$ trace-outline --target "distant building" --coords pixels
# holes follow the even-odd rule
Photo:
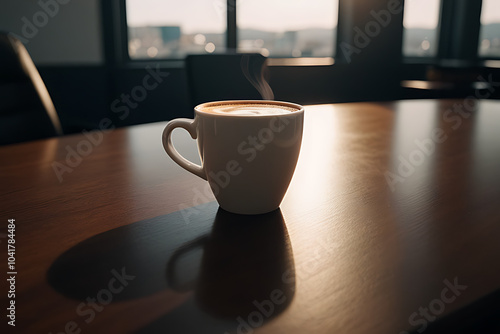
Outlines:
[[[276,38],[275,47],[273,51],[273,54],[279,56],[287,56],[291,55],[293,50],[294,50],[297,38],[297,31],[286,31],[280,37]]]
[[[167,44],[173,41],[179,41],[181,36],[181,28],[178,26],[161,26],[157,28],[160,30],[162,39],[164,44]]]

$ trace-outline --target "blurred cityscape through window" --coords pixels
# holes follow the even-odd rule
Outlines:
[[[438,44],[438,28],[440,9],[440,0],[404,0],[404,14],[403,23],[404,27],[403,44],[403,55],[409,57],[431,57],[436,56]]]
[[[156,58],[183,59],[186,54],[209,53],[224,51],[225,47],[226,19],[226,0],[216,0],[212,1],[200,0],[179,1],[169,0],[126,0],[126,6],[129,44],[128,48],[130,59],[152,59]]]
[[[481,14],[481,26],[479,42],[479,55],[483,57],[500,58],[500,0],[483,0]]]
[[[130,59],[182,59],[188,54],[217,53],[225,51],[227,10],[234,10],[232,6],[227,7],[227,0],[191,0],[182,2],[170,0],[126,0],[126,6],[129,44],[128,48]],[[259,52],[268,57],[333,57],[338,13],[338,0],[233,0],[237,6],[238,52]]]
[[[227,10],[235,10],[227,0],[189,0],[182,2],[171,0],[126,0],[126,7],[129,39],[128,50],[131,59],[182,59],[188,54],[218,53],[225,51]],[[259,52],[268,57],[334,57],[338,16],[338,0],[231,0],[237,6],[238,52]],[[407,57],[433,57],[437,55],[439,21],[441,0],[405,0],[404,15],[403,55]],[[500,58],[500,0],[483,0],[479,44],[479,55],[488,58]]]
[[[237,17],[238,33],[238,50],[244,52],[261,52],[264,56],[277,57],[333,57],[338,17],[338,0],[300,0],[296,1],[282,0],[239,0],[238,5]]]

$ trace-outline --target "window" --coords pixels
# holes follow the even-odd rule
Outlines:
[[[432,57],[437,54],[438,40],[437,42],[440,5],[440,0],[404,0],[404,14],[403,23],[404,27],[403,50],[403,55],[411,57]]]
[[[483,57],[498,58],[500,57],[500,0],[483,0],[481,12],[481,26],[479,42],[479,55]]]
[[[221,1],[191,0],[187,1],[163,0],[126,0],[126,6],[129,44],[128,48],[129,56],[134,59],[168,58],[179,59],[190,53],[211,53],[217,51],[222,51],[225,47],[225,40],[226,24],[225,17],[226,13],[225,8],[220,6]]]
[[[267,56],[276,57],[333,57],[338,13],[338,1],[330,0],[301,0],[297,1],[281,0],[242,0],[237,12],[238,36],[238,50],[246,52],[260,52]]]
[[[224,52],[226,48],[227,17],[234,8],[227,8],[228,0],[191,0],[182,2],[171,0],[126,0],[126,6],[128,33],[128,53],[131,59],[182,59],[186,54]],[[260,52],[266,56],[275,57],[333,57],[338,13],[338,0],[234,0],[237,10],[237,49],[241,52]]]
[[[126,6],[126,23],[128,34],[127,47],[128,55],[132,60],[153,59],[182,59],[188,54],[225,52],[228,47],[235,48],[239,52],[259,52],[268,57],[281,58],[311,57],[317,61],[319,57],[335,57],[339,1],[346,16],[342,23],[342,36],[353,32],[348,16],[358,9],[349,7],[351,0],[188,0],[184,1],[164,0],[121,0]],[[500,0],[457,1],[447,0],[404,0],[402,55],[411,61],[416,58],[434,62],[444,59],[473,61],[479,57],[500,59]],[[472,43],[479,48],[471,48]],[[292,62],[309,60],[303,59]]]

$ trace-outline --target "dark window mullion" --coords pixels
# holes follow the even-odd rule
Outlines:
[[[335,50],[334,51],[335,63],[345,63],[346,61],[340,46],[343,40],[350,40],[350,28],[349,23],[351,19],[350,10],[349,5],[346,0],[338,0],[338,16],[337,21],[336,42],[334,46]]]
[[[459,14],[457,16],[458,20],[457,25],[457,30],[460,29],[460,38],[456,42],[455,52],[459,58],[468,61],[476,61],[478,56],[479,36],[481,25],[481,14],[482,0],[463,0],[463,1],[458,8]]]
[[[455,4],[455,0],[441,0],[440,16],[439,20],[438,29],[438,46],[437,59],[447,59],[451,58],[451,46],[452,42],[451,38],[453,31],[453,18],[455,14],[454,6]]]
[[[105,62],[108,66],[115,66],[118,64],[122,64],[130,60],[128,49],[128,29],[126,15],[126,0],[114,0],[110,1],[101,1],[101,7],[103,30],[103,43]]]
[[[478,51],[479,33],[481,24],[480,21],[482,0],[442,0],[441,11],[439,35],[438,59],[456,59],[464,61],[473,61],[477,60]]]
[[[226,9],[227,15],[227,19],[226,42],[226,46],[228,50],[236,50],[237,46],[237,32],[236,13],[237,9],[236,6],[237,0],[227,0]]]

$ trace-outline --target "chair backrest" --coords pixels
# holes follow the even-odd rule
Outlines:
[[[193,106],[205,102],[221,100],[244,99],[273,99],[272,91],[265,79],[266,73],[266,57],[260,54],[247,53],[217,54],[187,55],[186,62],[190,99]]]
[[[60,135],[62,131],[58,115],[44,83],[38,71],[24,45],[16,38],[4,32],[0,32],[0,145],[8,144]]]

